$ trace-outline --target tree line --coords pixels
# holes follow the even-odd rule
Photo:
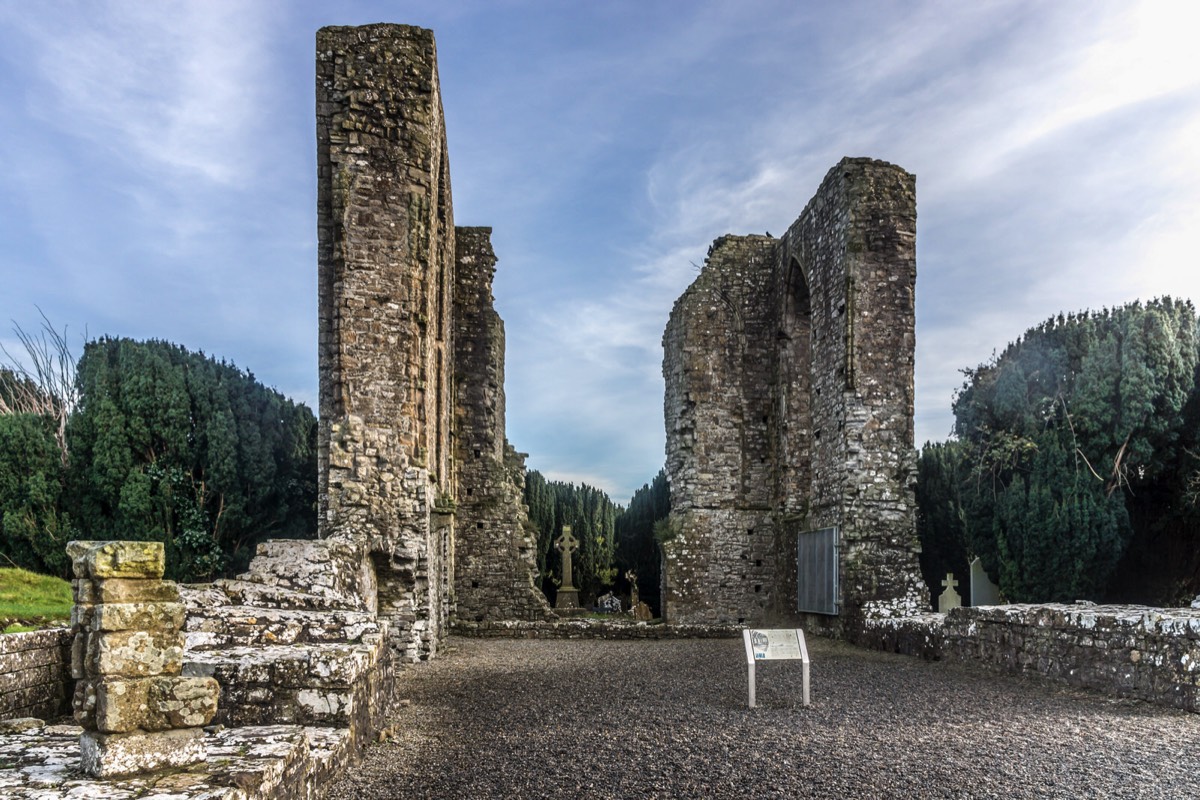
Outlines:
[[[312,536],[316,529],[316,420],[311,410],[262,385],[249,371],[169,342],[104,337],[87,342],[78,361],[71,359],[64,339],[48,328],[52,342],[22,336],[35,366],[30,370],[0,369],[0,560],[38,572],[68,577],[65,543],[74,539],[162,540],[166,549],[168,578],[191,583],[243,571],[260,540]],[[533,469],[526,477],[525,500],[538,535],[538,568],[542,589],[553,600],[560,579],[561,558],[553,543],[568,523],[580,545],[573,559],[573,581],[587,604],[608,590],[629,595],[628,572],[635,573],[641,598],[657,613],[660,565],[655,529],[669,512],[669,491],[664,471],[638,490],[624,509],[596,487],[547,480]]]
[[[28,377],[0,370],[0,433],[0,557],[27,569],[66,577],[69,567],[64,550],[70,539],[162,540],[166,548],[168,576],[181,581],[203,580],[244,569],[260,540],[314,536],[316,528],[316,420],[311,410],[260,384],[250,372],[168,342],[105,337],[87,342],[69,383],[75,390],[60,442],[54,409],[61,398],[46,397],[41,413],[10,402],[37,383]]]
[[[917,493],[922,569],[931,588],[949,571],[964,575],[968,559],[977,555],[1009,601],[1020,602],[1092,600],[1176,604],[1200,592],[1200,511],[1195,500],[1200,483],[1200,393],[1196,390],[1200,347],[1196,312],[1191,303],[1165,297],[1145,303],[1055,317],[1030,330],[987,363],[964,371],[965,379],[954,400],[955,436],[949,442],[925,444],[919,459]]]

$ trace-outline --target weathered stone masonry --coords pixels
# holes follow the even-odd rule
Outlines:
[[[817,193],[783,237],[727,235],[715,241],[700,275],[677,302],[663,337],[668,474],[671,482],[673,539],[664,545],[664,607],[671,622],[757,622],[793,616],[797,597],[796,543],[803,532],[833,526],[839,530],[840,609],[836,617],[811,617],[805,623],[853,634],[864,613],[915,610],[923,605],[914,520],[913,378],[915,257],[915,193],[913,177],[896,166],[868,159],[845,159],[828,173]]]
[[[444,126],[432,32],[407,26],[379,25],[353,28],[323,28],[317,37],[317,98],[320,415],[320,535],[358,542],[372,558],[358,589],[364,601],[390,623],[395,643],[411,658],[434,654],[450,613],[453,517],[438,511],[454,494],[450,443],[451,357],[448,307],[452,286],[454,235]]]
[[[321,536],[355,544],[343,571],[358,576],[353,592],[390,624],[393,645],[409,659],[433,656],[455,613],[466,620],[536,618],[549,612],[533,586],[534,563],[521,496],[521,460],[504,439],[503,328],[493,308],[490,287],[495,261],[486,229],[454,229],[445,130],[432,31],[407,26],[373,25],[355,28],[326,28],[318,33],[317,103],[319,259]]]
[[[458,466],[455,561],[456,618],[467,623],[517,619],[546,619],[550,613],[546,598],[534,584],[536,572],[536,534],[523,503],[525,460],[506,439],[504,377],[505,339],[503,321],[494,309],[491,288],[497,260],[490,241],[491,228],[458,228],[456,232],[457,251],[454,300],[455,448]]]
[[[69,668],[70,647],[73,635],[68,628],[54,628],[44,630],[0,635],[0,692],[0,720],[22,717],[55,718],[68,706],[73,686]]]

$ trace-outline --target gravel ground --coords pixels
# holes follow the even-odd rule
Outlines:
[[[1200,715],[1068,689],[1037,679],[999,676],[976,669],[863,650],[825,639],[809,640],[812,662],[812,706],[802,707],[799,662],[774,662],[758,667],[757,709],[746,708],[746,670],[742,640],[609,641],[452,639],[449,653],[399,674],[397,693],[402,700],[386,742],[369,746],[363,762],[329,790],[328,798],[560,798],[732,798],[857,797],[948,798],[1200,797]]]

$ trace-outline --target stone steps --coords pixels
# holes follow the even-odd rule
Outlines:
[[[359,597],[361,591],[363,554],[359,545],[340,539],[320,539],[316,540],[268,540],[260,543],[246,573],[237,576],[232,588],[242,592],[252,592],[255,585],[293,591],[307,596],[320,598],[321,605],[311,607],[342,608],[357,608],[363,603]]]
[[[219,579],[210,584],[181,586],[181,593],[188,608],[188,615],[223,606],[247,606],[266,609],[278,609],[324,611],[336,610],[351,611],[361,610],[360,604],[350,597],[309,592],[256,580]]]
[[[236,579],[181,587],[181,598],[186,606],[184,676],[215,678],[221,689],[215,721],[227,726],[298,725],[345,729],[347,740],[357,747],[371,732],[390,698],[393,675],[392,658],[387,642],[389,623],[365,608],[359,597],[362,558],[355,546],[335,540],[271,541],[260,544],[247,572]]]
[[[375,682],[390,679],[390,671],[384,632],[363,634],[358,643],[316,643],[284,645],[227,647],[213,650],[189,650],[185,655],[183,674],[188,677],[214,677],[221,687],[216,722],[231,726],[293,724],[359,728],[358,718],[369,713]],[[380,670],[381,662],[389,666]]]
[[[193,606],[189,604],[185,630],[187,650],[206,651],[226,648],[252,646],[272,646],[317,643],[352,643],[361,641],[363,635],[380,633],[381,627],[374,615],[364,611],[290,609],[239,605],[219,606]]]

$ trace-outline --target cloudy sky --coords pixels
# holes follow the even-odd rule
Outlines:
[[[918,175],[917,444],[949,435],[950,400],[961,374],[1052,313],[1169,294],[1200,300],[1200,46],[1200,4],[1192,2],[830,2],[699,0],[404,2],[88,2],[0,0],[0,319],[36,329],[39,307],[79,345],[84,334],[166,339],[231,360],[289,396],[317,405],[313,33],[321,25],[403,21],[436,30],[457,224],[492,225],[500,264],[494,293],[508,329],[508,436],[547,476],[605,487],[621,503],[663,465],[661,334],[674,299],[693,278],[711,240],[724,233],[781,233],[800,212],[827,170],[843,155],[881,157]]]

